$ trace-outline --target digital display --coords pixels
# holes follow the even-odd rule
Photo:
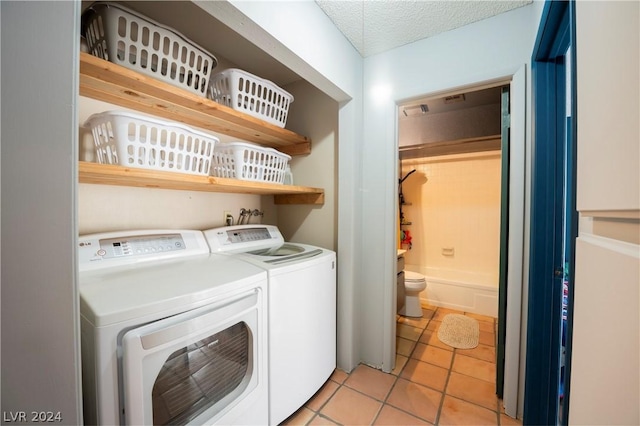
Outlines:
[[[163,235],[133,236],[126,239],[112,239],[100,240],[100,244],[101,248],[104,252],[103,258],[115,257],[145,255],[185,249],[185,244],[180,234],[165,234]]]
[[[239,243],[253,241],[267,240],[271,239],[268,229],[264,228],[252,228],[250,229],[246,229],[230,231],[228,233],[228,237],[231,243]]]

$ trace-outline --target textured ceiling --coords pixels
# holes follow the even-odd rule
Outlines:
[[[364,57],[376,54],[487,18],[530,4],[533,0],[511,1],[479,0],[473,1],[451,0],[432,1],[416,0],[316,0],[316,2],[359,52]]]

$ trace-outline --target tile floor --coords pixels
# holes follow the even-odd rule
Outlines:
[[[505,415],[495,394],[495,336],[496,322],[494,318],[466,313],[479,321],[480,331],[480,345],[470,350],[455,349],[439,341],[436,332],[445,314],[461,312],[443,308],[423,307],[424,317],[419,319],[398,317],[396,368],[389,374],[362,364],[349,374],[337,369],[321,389],[302,407],[285,421],[284,425],[517,425],[522,423]]]

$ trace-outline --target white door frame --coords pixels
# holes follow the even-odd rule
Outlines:
[[[504,84],[510,84],[511,142],[509,188],[509,229],[508,276],[509,290],[507,296],[506,323],[513,326],[506,329],[504,390],[503,401],[506,415],[516,418],[518,413],[518,397],[521,392],[520,373],[525,367],[521,365],[521,351],[525,353],[521,343],[521,331],[526,325],[526,316],[522,312],[523,305],[522,298],[525,282],[524,270],[525,236],[525,207],[527,166],[526,162],[527,140],[526,117],[526,93],[527,89],[526,76],[526,65],[522,65],[510,75],[455,87],[449,89],[423,95],[419,97],[442,97],[445,93],[458,92],[469,89],[478,90]],[[395,324],[396,320],[395,286],[389,286],[389,295],[385,299],[388,303],[387,330],[394,330],[390,333],[385,333],[384,365],[394,365],[396,346]],[[399,152],[399,144],[397,128],[397,107],[396,109],[396,155],[394,159],[396,171],[394,176],[398,176]],[[397,106],[418,95],[395,101]],[[394,198],[397,206],[398,198],[398,188],[396,184]]]

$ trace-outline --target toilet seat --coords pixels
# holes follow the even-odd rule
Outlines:
[[[424,290],[426,287],[426,281],[422,280],[424,281],[405,281],[405,289],[408,291],[414,291],[418,292]]]
[[[425,276],[424,275],[413,271],[405,270],[405,280],[425,280]]]
[[[405,273],[405,286],[410,285],[408,286],[415,287],[420,287],[424,285],[426,286],[426,280],[425,276],[419,273],[411,271],[404,271]]]

